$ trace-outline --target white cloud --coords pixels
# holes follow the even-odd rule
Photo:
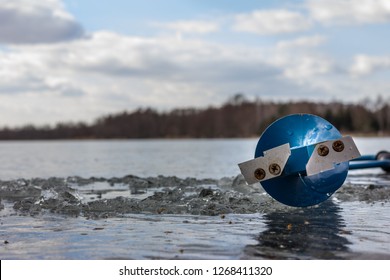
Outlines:
[[[62,4],[59,0],[12,0],[14,1],[0,0],[0,43],[8,44],[41,43],[49,43],[78,38],[83,35],[83,29],[79,23],[67,12]]]
[[[309,36],[299,37],[292,40],[284,40],[277,43],[276,47],[279,49],[303,48],[313,48],[318,46],[322,44],[326,41],[326,37],[321,35],[316,35],[314,36]]]
[[[388,82],[375,83],[354,79],[350,75],[367,75],[377,70],[390,68],[390,57],[357,56],[351,69],[335,59],[323,53],[317,48],[327,40],[326,36],[319,35],[299,37],[280,41],[268,48],[244,44],[215,43],[192,39],[178,39],[174,37],[141,37],[127,36],[108,31],[99,31],[75,40],[66,41],[72,37],[66,37],[54,23],[62,22],[72,30],[80,30],[76,21],[57,0],[34,1],[18,0],[19,6],[10,4],[0,6],[0,11],[7,9],[15,11],[12,15],[25,15],[32,27],[37,28],[46,20],[44,28],[53,28],[53,33],[43,30],[34,31],[31,38],[22,36],[29,29],[20,22],[12,27],[16,33],[3,33],[0,25],[0,40],[16,43],[40,43],[12,45],[0,50],[0,125],[15,125],[24,124],[28,121],[40,124],[55,123],[60,121],[79,120],[91,121],[104,114],[148,106],[164,109],[187,106],[195,107],[220,104],[235,92],[243,92],[248,95],[256,95],[266,99],[315,99],[324,101],[327,97],[348,98],[353,91],[354,97],[367,95],[370,86],[383,90],[390,89]],[[286,10],[263,10],[212,21],[179,21],[158,25],[182,33],[194,33],[201,34],[219,31],[221,25],[233,19],[234,30],[263,34],[280,34],[304,31],[312,27],[312,23],[303,14]],[[319,17],[318,21],[327,22],[324,18]],[[349,18],[345,16],[334,16],[339,21],[339,17]],[[45,44],[53,41],[57,44]]]
[[[354,62],[350,69],[350,73],[355,76],[359,76],[371,74],[374,72],[381,70],[390,70],[390,56],[376,56],[362,55],[358,55],[354,57]]]
[[[276,43],[276,48],[273,49],[273,53],[269,57],[269,62],[282,69],[285,77],[300,84],[304,83],[314,77],[319,76],[333,72],[335,68],[335,61],[318,50],[317,47],[323,44],[328,39],[324,36],[318,35],[313,36],[307,36],[299,37],[289,40],[283,40]]]
[[[313,78],[332,73],[335,69],[335,62],[331,59],[322,54],[314,52],[308,52],[303,50],[291,49],[292,50],[281,48],[276,48],[275,52],[269,58],[269,63],[283,70],[283,75],[288,79],[298,84],[303,84],[309,82]]]
[[[306,79],[315,76],[319,75],[326,74],[332,71],[333,66],[333,62],[326,58],[319,56],[312,56],[309,55],[298,58],[300,59],[290,59],[285,67],[285,71],[284,72],[287,77],[291,79],[297,79],[298,81],[302,80],[306,81]]]
[[[0,125],[7,124],[11,125],[22,124],[28,121],[40,123],[53,123],[66,120],[84,120],[91,121],[103,114],[134,109],[140,106],[149,106],[162,109],[167,109],[185,106],[202,106],[222,104],[230,94],[238,92],[272,98],[294,94],[297,98],[305,96],[310,90],[301,87],[294,81],[284,75],[285,65],[276,65],[270,62],[267,56],[257,48],[232,46],[196,40],[180,40],[170,37],[145,38],[126,36],[109,32],[96,32],[87,38],[54,44],[24,45],[10,47],[8,51],[0,52],[0,60],[5,62],[0,65],[0,74],[9,78],[0,80],[0,94],[4,111],[0,110]],[[29,103],[28,107],[16,105]]]
[[[155,24],[156,26],[175,31],[179,33],[189,33],[204,34],[208,33],[217,32],[219,29],[219,25],[217,22],[209,21],[197,21],[193,20],[195,21],[178,21],[167,23],[161,23]]]
[[[287,10],[256,10],[251,13],[243,14],[239,14],[235,16],[235,22],[233,26],[233,30],[253,33],[263,35],[286,33],[298,32],[302,31],[307,30],[311,27],[311,22],[307,19],[300,13]]]
[[[390,1],[386,0],[311,0],[307,2],[307,7],[312,18],[317,21],[326,24],[360,24],[373,23],[390,22]]]
[[[365,96],[368,85],[366,81],[354,80],[345,72],[337,72],[337,63],[313,48],[325,39],[319,37],[303,37],[287,42],[279,43],[280,48],[261,49],[256,47],[219,44],[196,40],[178,40],[172,37],[145,38],[120,35],[112,32],[95,32],[88,38],[55,44],[23,45],[10,47],[6,50],[0,51],[0,75],[6,79],[0,79],[0,125],[20,125],[29,122],[37,124],[51,124],[61,121],[91,121],[105,114],[148,106],[161,109],[168,109],[180,107],[203,107],[211,104],[219,105],[236,92],[243,92],[248,95],[256,95],[266,99],[314,99],[323,101],[334,97],[341,98],[354,91],[354,96]],[[384,90],[388,88],[388,83],[383,82],[375,87]]]

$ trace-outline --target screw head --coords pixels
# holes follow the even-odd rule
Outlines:
[[[257,180],[261,180],[265,178],[266,174],[265,170],[261,168],[257,168],[254,172],[254,175]]]
[[[269,168],[269,172],[273,175],[279,175],[281,172],[281,168],[278,164],[274,163],[270,164]]]
[[[329,148],[325,145],[320,145],[317,149],[317,151],[318,155],[323,156],[327,156],[329,153]]]
[[[337,140],[333,142],[332,147],[334,151],[339,152],[343,151],[345,147],[343,141],[339,140]]]

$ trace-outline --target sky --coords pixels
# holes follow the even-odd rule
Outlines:
[[[390,0],[303,0],[299,1],[275,0],[145,0],[141,1],[127,0],[0,0],[0,127],[16,127],[26,125],[53,125],[60,122],[92,122],[104,115],[150,107],[165,111],[175,108],[218,106],[237,93],[244,93],[248,98],[286,102],[301,100],[322,101],[361,102],[369,97],[381,96],[385,100],[390,100]]]

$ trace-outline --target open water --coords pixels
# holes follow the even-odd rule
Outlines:
[[[0,142],[0,259],[390,259],[390,175],[379,169],[371,169],[350,171],[345,184],[327,201],[317,206],[306,208],[296,208],[284,206],[270,198],[259,185],[247,186],[239,175],[238,163],[252,158],[258,139],[236,139],[232,140],[138,140],[98,141],[20,141]],[[381,150],[390,150],[390,138],[354,138],[361,154],[375,154]]]

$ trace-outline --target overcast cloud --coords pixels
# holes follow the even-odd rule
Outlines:
[[[49,43],[78,38],[83,35],[83,29],[79,23],[68,13],[64,9],[60,1],[52,0],[14,0],[10,1],[4,0],[0,0],[0,43],[13,44],[38,43]]]
[[[365,53],[360,50],[348,50],[348,56],[332,51],[333,33],[323,32],[327,25],[355,25],[385,23],[390,20],[387,1],[346,0],[342,1],[324,0],[303,2],[297,6],[285,6],[278,8],[260,8],[244,12],[230,13],[216,17],[197,17],[182,19],[178,14],[176,20],[167,21],[151,19],[144,23],[146,27],[154,26],[155,34],[142,36],[122,33],[115,30],[87,30],[82,24],[84,18],[75,18],[60,0],[36,0],[0,1],[0,125],[53,124],[62,121],[92,121],[105,114],[149,106],[162,110],[180,107],[218,105],[237,92],[243,92],[250,98],[259,98],[285,101],[298,99],[328,101],[336,99],[352,103],[374,94],[381,94],[386,98],[390,98],[390,53]],[[368,8],[361,11],[359,3]]]
[[[255,34],[264,35],[284,33],[289,33],[308,30],[311,26],[311,24],[309,20],[299,13],[286,10],[257,10],[250,13],[244,14],[238,14],[235,18],[235,22],[232,30],[239,31],[250,32]]]
[[[390,22],[390,1],[386,0],[310,0],[307,4],[311,17],[315,20],[325,24],[337,25],[340,24],[355,24],[378,23]]]

